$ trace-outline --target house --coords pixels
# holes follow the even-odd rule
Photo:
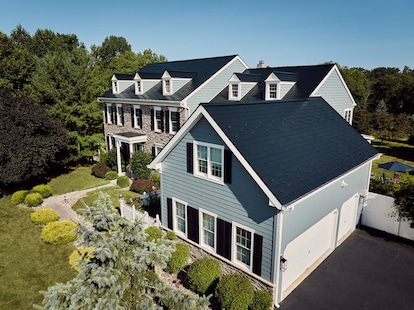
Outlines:
[[[377,159],[377,152],[320,96],[304,99],[269,101],[223,102],[200,105],[149,166],[161,172],[161,221],[164,228],[174,231],[179,237],[208,254],[214,256],[232,268],[243,271],[252,279],[273,293],[275,306],[285,298],[295,287],[355,229],[368,190],[372,160]]]
[[[250,69],[238,55],[227,56],[149,64],[134,74],[114,74],[112,78],[112,88],[98,99],[102,106],[104,121],[104,133],[108,150],[115,147],[117,151],[118,174],[126,170],[122,162],[128,163],[132,153],[140,148],[156,156],[164,146],[175,134],[201,102],[213,102],[243,101],[296,99],[321,96],[342,116],[351,124],[355,103],[336,65],[332,64],[309,66],[283,67],[266,67],[262,61],[257,68]]]
[[[134,74],[114,74],[112,78],[112,88],[98,99],[102,106],[104,119],[104,133],[108,150],[115,147],[117,151],[118,174],[126,170],[121,164],[122,160],[127,163],[132,153],[140,149],[156,155],[177,131],[201,102],[208,102],[220,93],[227,85],[229,79],[234,72],[243,71],[248,67],[238,55],[197,59],[149,64]]]

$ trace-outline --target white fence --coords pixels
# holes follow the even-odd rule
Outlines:
[[[400,221],[395,217],[391,216],[395,210],[393,206],[394,199],[391,197],[379,194],[369,192],[368,194],[366,207],[364,206],[361,217],[361,224],[365,226],[373,228],[398,236],[411,240],[414,240],[414,229],[410,227],[411,221]]]
[[[120,198],[120,206],[121,216],[126,218],[132,220],[140,219],[144,226],[144,229],[148,227],[153,226],[160,227],[160,222],[158,214],[157,214],[156,218],[149,216],[147,212],[142,212],[138,210],[136,210],[134,206],[132,207],[126,204],[124,200]]]

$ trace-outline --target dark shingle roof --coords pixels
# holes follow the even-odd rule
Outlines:
[[[283,205],[289,204],[370,159],[378,152],[367,142],[324,100],[320,96],[306,99],[286,101],[237,103],[203,104],[205,108],[258,175]]]
[[[160,79],[165,71],[168,71],[172,77],[189,78],[193,79],[180,89],[170,96],[163,96],[161,83],[160,82],[142,95],[135,95],[133,87],[128,88],[120,94],[114,94],[110,91],[106,92],[102,97],[111,98],[146,99],[157,100],[171,100],[178,101],[182,100],[211,77],[225,65],[238,55],[227,56],[187,60],[156,63],[149,64],[137,72],[144,79],[148,78],[155,79]],[[130,75],[128,79],[132,80],[135,75]],[[122,75],[115,74],[117,77]]]
[[[248,69],[242,73],[245,74],[260,75],[260,79],[255,87],[252,88],[240,101],[265,100],[265,81],[272,72],[276,74],[279,79],[283,81],[296,82],[296,83],[292,88],[282,99],[297,99],[309,97],[315,89],[332,68],[335,64],[326,64],[322,65],[304,66],[280,67],[272,67]],[[224,88],[223,91],[212,100],[218,102],[228,100],[228,88]]]

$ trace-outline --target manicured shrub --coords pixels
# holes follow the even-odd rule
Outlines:
[[[134,152],[131,158],[130,163],[130,167],[132,171],[134,180],[135,179],[146,179],[150,178],[151,170],[147,168],[147,166],[152,160],[152,155],[141,150],[137,150],[139,151]]]
[[[93,166],[91,172],[92,170],[92,175],[93,175],[99,178],[105,178],[106,173],[112,170],[106,165],[106,164],[102,162],[98,162]]]
[[[227,310],[247,310],[252,303],[254,295],[254,290],[252,285],[248,277],[241,273],[233,273],[224,276],[220,279],[215,291],[215,295],[220,303],[221,304],[221,308],[225,308]]]
[[[151,241],[156,240],[161,238],[163,234],[161,230],[158,227],[154,226],[151,226],[144,230],[148,235],[146,239],[147,241]]]
[[[43,201],[43,197],[40,193],[34,192],[26,195],[26,196],[24,199],[24,204],[29,207],[35,207],[40,205]]]
[[[144,192],[149,193],[154,191],[155,190],[159,189],[159,186],[155,183],[153,181],[147,180],[133,180],[132,185],[131,183],[130,189],[131,191],[136,192],[141,194]]]
[[[81,262],[81,260],[84,256],[88,260],[92,259],[94,256],[90,253],[95,249],[92,247],[88,247],[86,248],[80,247],[75,250],[72,253],[69,257],[69,264],[71,267],[72,268],[79,272],[80,270],[79,265]]]
[[[176,234],[172,231],[167,231],[166,234],[166,238],[169,240],[175,240],[177,239]]]
[[[122,177],[118,177],[117,181],[117,185],[121,188],[124,188],[130,185],[130,181],[128,177],[126,176],[120,176]]]
[[[47,243],[54,245],[59,245],[66,244],[73,241],[77,239],[75,232],[76,225],[73,221],[69,220],[62,220],[64,221],[51,222],[46,225],[42,230],[41,235],[42,240]]]
[[[39,193],[45,198],[52,196],[52,188],[48,185],[40,184],[42,185],[38,185],[34,187],[33,187],[32,191],[35,192]]]
[[[249,306],[249,310],[270,310],[272,307],[273,300],[272,296],[268,291],[262,290],[257,290],[254,292],[254,296],[252,304]]]
[[[114,171],[108,171],[105,175],[105,179],[108,180],[114,180],[118,178],[118,173]]]
[[[11,197],[11,202],[13,205],[17,205],[23,202],[26,196],[29,192],[30,191],[24,190],[20,190],[15,192],[14,192]]]
[[[190,286],[192,289],[204,295],[222,275],[222,269],[221,265],[219,261],[211,257],[204,257],[193,262],[190,266],[187,273]]]
[[[188,245],[181,243],[177,243],[176,245],[176,249],[172,254],[171,258],[170,259],[167,263],[167,267],[165,269],[166,272],[171,273],[177,273],[185,267],[188,261],[190,252],[190,249]]]
[[[54,210],[50,208],[44,208],[46,209],[42,209],[35,211],[29,215],[33,223],[37,225],[45,224],[56,221],[60,218],[59,214]]]

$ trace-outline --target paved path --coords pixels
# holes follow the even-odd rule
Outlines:
[[[76,222],[81,218],[80,215],[75,212],[72,207],[79,199],[85,196],[89,192],[105,187],[112,186],[116,185],[116,179],[106,185],[79,191],[75,191],[61,195],[54,195],[44,199],[43,203],[37,208],[49,208],[53,209],[58,212],[60,216],[60,220],[68,220],[66,219],[72,220]]]

